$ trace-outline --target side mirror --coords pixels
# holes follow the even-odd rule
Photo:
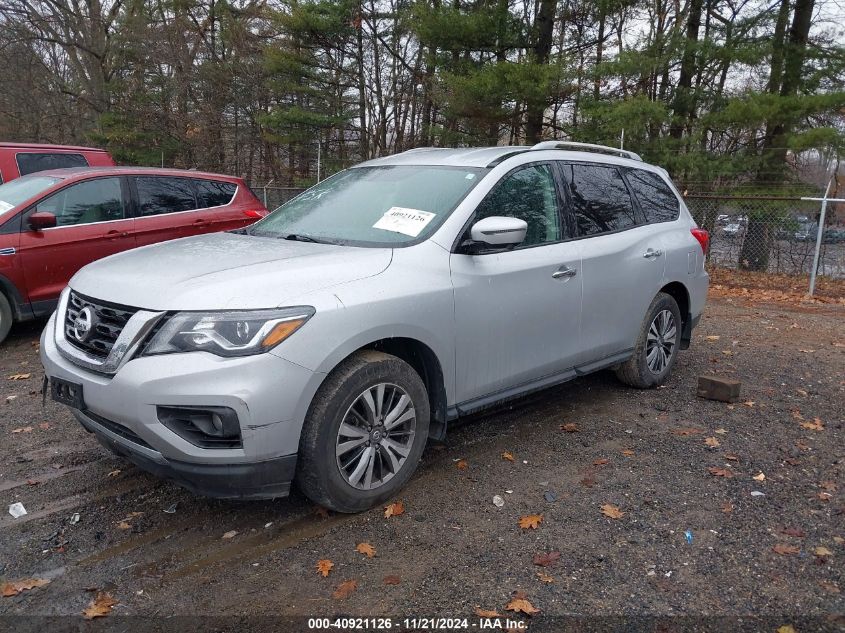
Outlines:
[[[504,250],[515,247],[524,241],[527,231],[527,223],[523,220],[511,217],[491,216],[478,221],[470,229],[470,245],[472,251],[477,252],[484,250]]]
[[[28,224],[30,228],[35,231],[39,231],[57,226],[57,218],[53,213],[40,211],[36,211],[28,217]]]

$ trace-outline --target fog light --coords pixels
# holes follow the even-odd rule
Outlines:
[[[242,446],[240,424],[237,414],[233,409],[226,407],[203,407],[185,406],[181,407],[163,406],[157,406],[157,417],[163,425],[184,439],[193,444],[204,448],[236,448]]]

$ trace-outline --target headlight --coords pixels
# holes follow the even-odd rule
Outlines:
[[[224,357],[252,355],[268,351],[286,339],[304,324],[315,312],[310,306],[269,310],[204,312],[179,312],[168,319],[145,347],[143,355],[150,355],[192,351],[205,351]]]

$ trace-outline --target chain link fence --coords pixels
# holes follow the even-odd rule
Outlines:
[[[684,199],[697,224],[711,233],[710,265],[725,268],[794,275],[809,275],[813,265],[821,206],[819,202],[803,200],[799,198],[690,195]],[[840,279],[845,278],[845,206],[829,204],[823,232],[817,274]]]
[[[292,199],[304,191],[305,188],[272,186],[270,183],[264,184],[250,183],[250,188],[255,194],[264,204],[267,209],[271,211]]]

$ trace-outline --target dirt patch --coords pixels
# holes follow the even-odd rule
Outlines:
[[[501,613],[519,591],[537,610],[532,627],[560,614],[823,616],[843,613],[845,406],[843,307],[767,305],[734,297],[713,300],[666,387],[646,392],[623,387],[606,371],[531,396],[503,409],[473,417],[451,430],[446,444],[428,447],[416,476],[400,496],[406,512],[386,519],[381,508],[355,516],[323,515],[299,495],[273,502],[225,502],[200,498],[146,474],[107,452],[63,409],[37,395],[41,373],[36,354],[37,325],[16,330],[0,356],[0,546],[2,579],[51,578],[51,583],[0,600],[4,614],[78,615],[94,597],[86,588],[106,589],[118,602],[114,615],[320,615],[471,616],[476,606]],[[742,380],[741,402],[731,405],[696,398],[696,378],[706,372]],[[13,502],[22,502],[30,514],[15,521],[5,510]],[[543,515],[536,530],[518,526],[525,515]],[[332,597],[342,582],[357,581],[347,598]],[[535,565],[534,557],[560,551],[551,565]],[[317,572],[318,560],[334,563],[327,578]],[[355,549],[363,542],[376,549],[372,558]],[[33,373],[29,379],[10,381],[7,375]],[[494,494],[505,500],[502,508],[493,504]]]

